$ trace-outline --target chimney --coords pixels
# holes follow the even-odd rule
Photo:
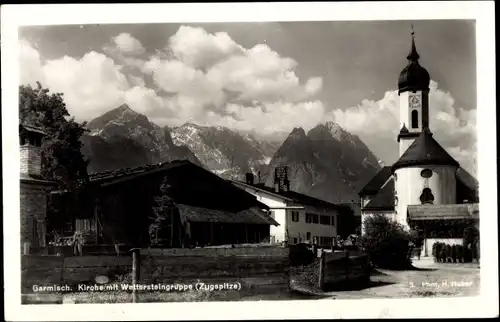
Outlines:
[[[250,185],[253,185],[254,183],[254,177],[253,173],[246,173],[246,183]]]
[[[290,181],[286,178],[284,179],[283,190],[285,191],[289,191],[290,189]]]
[[[44,134],[41,130],[34,128],[26,126],[21,126],[19,135],[20,143],[20,174],[26,174],[32,176],[41,176],[41,144]]]
[[[275,176],[274,183],[276,192],[283,191],[289,191],[290,189],[290,183],[288,179],[288,168],[289,167],[286,166],[282,167],[276,167],[275,170]]]

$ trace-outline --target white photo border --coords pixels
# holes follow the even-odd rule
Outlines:
[[[496,149],[495,22],[493,1],[422,2],[418,2],[268,3],[140,4],[13,5],[1,6],[2,114],[3,164],[5,319],[30,321],[91,320],[185,320],[366,318],[490,317],[498,315],[498,279]],[[479,296],[470,298],[385,299],[363,299],[362,305],[356,300],[333,300],[327,304],[322,300],[198,303],[99,304],[21,305],[20,261],[19,178],[18,115],[17,111],[19,66],[17,57],[18,27],[30,25],[172,23],[295,21],[428,20],[471,19],[476,21],[477,97],[478,163],[478,179],[480,183],[481,242],[488,247],[481,247],[481,290]]]

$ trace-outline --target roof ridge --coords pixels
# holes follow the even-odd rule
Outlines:
[[[170,160],[172,161],[167,161],[156,164],[148,164],[135,167],[131,168],[127,167],[128,168],[122,168],[114,170],[108,170],[100,172],[94,172],[89,174],[89,178],[92,180],[102,179],[108,177],[114,177],[131,174],[134,174],[148,171],[149,170],[157,169],[167,165],[186,163],[184,164],[190,163],[189,160]]]
[[[459,163],[435,140],[430,130],[426,129],[420,133],[420,134],[394,164],[392,167],[393,170],[406,166],[415,165],[446,165],[459,166]]]

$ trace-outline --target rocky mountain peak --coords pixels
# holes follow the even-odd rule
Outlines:
[[[126,104],[122,104],[122,105],[105,113],[89,122],[87,127],[91,130],[101,130],[109,125],[123,125],[129,123],[133,123],[133,125],[145,127],[149,129],[153,127],[153,126],[149,121],[147,117],[133,110]]]
[[[295,127],[288,136],[289,139],[302,139],[306,137],[306,134],[303,128],[299,127]]]

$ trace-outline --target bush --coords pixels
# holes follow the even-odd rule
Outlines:
[[[382,215],[376,215],[366,219],[364,226],[366,234],[361,242],[365,251],[369,253],[372,263],[377,266],[383,268],[387,268],[400,269],[409,267],[411,263],[409,251],[409,244],[411,237],[409,233],[398,223]]]
[[[452,262],[456,263],[457,261],[457,250],[456,246],[458,245],[452,245],[451,248],[451,258]]]
[[[456,252],[457,262],[462,263],[464,262],[464,258],[463,257],[464,253],[463,250],[463,246],[461,245],[456,245]]]
[[[452,260],[451,255],[452,257],[451,250],[451,245],[447,245],[445,246],[446,248],[446,253],[445,262],[451,262]]]
[[[474,254],[473,255],[473,250],[465,246],[459,244],[449,245],[441,242],[437,242],[433,244],[433,249],[432,253],[436,262],[442,262],[446,263],[450,262],[457,263],[464,263],[471,262],[473,258]]]

